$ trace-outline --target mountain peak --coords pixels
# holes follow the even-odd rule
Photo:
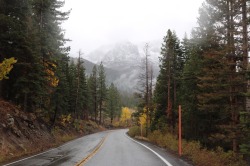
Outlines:
[[[139,60],[140,58],[139,50],[137,46],[129,41],[123,41],[113,44],[115,45],[103,46],[97,49],[89,54],[87,59],[91,61],[96,63],[100,63],[102,61],[104,64],[105,65],[108,63],[112,62],[131,61]]]

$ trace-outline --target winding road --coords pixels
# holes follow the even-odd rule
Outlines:
[[[67,143],[61,146],[39,154],[11,163],[4,165],[5,166],[70,166],[135,166],[191,166],[191,165],[162,149],[149,143],[139,142],[131,138],[126,135],[127,129],[122,129],[120,130],[114,130],[101,132],[82,137]]]

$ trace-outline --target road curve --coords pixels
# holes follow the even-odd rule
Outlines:
[[[97,153],[90,159],[84,163],[84,166],[190,166],[189,164],[160,148],[149,143],[141,142],[132,139],[126,135],[127,130],[116,130],[111,132],[107,137],[103,145]]]
[[[74,166],[80,161],[87,156],[93,152],[93,151],[100,142],[108,133],[108,131],[103,131],[105,132],[101,132],[85,136],[75,140],[69,142],[61,146],[39,154],[17,161],[4,165],[5,166],[60,166]]]
[[[54,166],[60,165],[65,166],[74,166],[78,165],[91,166],[190,166],[189,164],[182,160],[170,154],[163,149],[157,147],[149,143],[145,143],[138,142],[130,138],[126,135],[127,129],[123,129],[121,130],[116,130],[101,132],[94,134],[89,135],[70,142],[61,146],[31,157],[5,165],[6,166],[49,166],[47,165]]]

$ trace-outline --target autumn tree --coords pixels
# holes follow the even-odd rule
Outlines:
[[[4,79],[8,79],[7,75],[9,74],[13,67],[13,63],[14,64],[18,61],[13,58],[8,58],[10,59],[5,59],[4,61],[0,63],[0,81]]]
[[[121,114],[120,121],[122,125],[127,127],[128,125],[129,127],[129,122],[131,118],[132,113],[130,109],[127,107],[123,107],[122,110]]]
[[[6,76],[9,74],[13,67],[13,63],[14,65],[17,61],[13,58],[8,58],[10,59],[5,59],[4,61],[0,63],[0,98],[2,95],[1,96],[2,92],[2,82],[1,80],[9,78]]]

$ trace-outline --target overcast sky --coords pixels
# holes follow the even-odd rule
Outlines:
[[[63,23],[63,27],[66,31],[66,38],[73,40],[66,45],[71,46],[71,55],[75,57],[80,49],[86,54],[102,45],[112,44],[120,41],[143,42],[148,42],[156,40],[160,40],[165,36],[167,29],[175,30],[179,38],[183,38],[185,32],[190,35],[192,27],[196,26],[198,14],[198,10],[204,0],[65,0],[65,5],[63,9],[64,10],[72,9],[69,19]]]

